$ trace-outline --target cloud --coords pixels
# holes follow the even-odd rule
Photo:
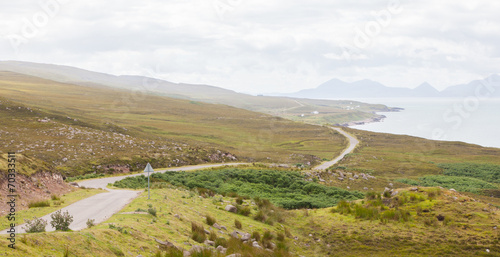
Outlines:
[[[500,62],[500,36],[496,31],[500,24],[498,14],[500,3],[496,1],[451,1],[367,0],[351,2],[342,1],[254,0],[195,0],[191,1],[173,0],[150,0],[140,1],[122,0],[100,1],[24,0],[5,3],[0,11],[1,39],[1,58],[71,65],[87,69],[115,74],[153,75],[176,82],[209,84],[246,92],[289,92],[312,87],[332,78],[351,80],[368,78],[388,85],[413,87],[426,81],[440,88],[497,73]],[[27,23],[31,23],[37,31],[36,36],[25,37]],[[12,47],[12,36],[24,37],[17,50]],[[44,13],[50,18],[45,22],[37,21]],[[390,8],[394,5],[398,7],[396,12]]]

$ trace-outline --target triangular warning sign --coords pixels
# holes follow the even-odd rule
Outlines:
[[[154,172],[153,168],[151,166],[149,162],[144,170],[144,172]]]

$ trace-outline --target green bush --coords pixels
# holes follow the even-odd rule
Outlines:
[[[54,194],[51,195],[51,200],[58,201],[62,199],[58,196]]]
[[[245,216],[249,216],[251,212],[251,208],[247,206],[242,207],[238,208],[238,214]]]
[[[156,217],[157,215],[157,210],[154,208],[148,208],[147,212],[153,216]]]
[[[70,215],[68,211],[67,211],[63,213],[59,210],[51,215],[52,221],[50,222],[51,226],[57,230],[66,231],[70,230],[69,229],[69,225],[73,222],[73,216]]]
[[[206,217],[206,223],[210,226],[211,226],[216,223],[216,219],[213,217],[207,214]]]
[[[481,193],[482,190],[487,189],[498,189],[498,187],[493,184],[483,181],[483,180],[471,177],[444,176],[442,175],[431,175],[429,176],[421,177],[418,181],[414,180],[403,179],[397,180],[399,182],[417,186],[430,187],[436,187],[440,186],[448,189],[452,188],[462,192]]]
[[[29,203],[28,206],[30,208],[46,207],[50,207],[50,202],[48,200],[44,200],[42,201],[34,201]]]
[[[46,231],[45,228],[47,225],[47,221],[43,220],[44,219],[34,217],[32,220],[25,220],[26,224],[26,225],[24,228],[27,233],[35,233],[44,232]]]
[[[470,177],[480,179],[487,182],[494,183],[500,183],[500,165],[492,164],[487,164],[465,163],[444,163],[436,165],[444,170],[444,175],[450,176],[465,177]]]
[[[95,226],[95,220],[93,219],[88,219],[86,223],[87,227],[87,228],[91,228],[91,227]]]
[[[175,186],[184,186],[191,189],[198,188],[203,188],[208,189],[223,195],[233,196],[244,195],[261,199],[267,199],[274,204],[283,208],[289,209],[308,208],[322,208],[334,206],[340,199],[351,200],[355,200],[363,197],[362,192],[344,190],[339,188],[327,186],[313,182],[306,181],[304,175],[298,172],[292,171],[281,171],[261,169],[251,169],[225,168],[224,169],[192,172],[178,172],[168,171],[164,173],[156,173],[150,176],[154,183],[169,183]],[[131,177],[115,182],[114,186],[121,188],[145,188],[147,185],[147,178],[143,175],[139,176]],[[255,201],[259,205],[263,205],[267,204],[265,200]],[[242,202],[243,199],[237,198],[236,202]]]
[[[216,239],[215,242],[215,247],[218,247],[220,245],[226,248],[228,247],[228,243],[226,239],[222,237],[220,237]]]
[[[239,220],[235,219],[234,224],[237,229],[241,229],[242,228],[242,224]]]
[[[191,238],[195,241],[199,243],[203,243],[206,239],[206,236],[205,231],[202,225],[199,225],[193,222],[191,222],[192,234]]]
[[[261,236],[259,232],[257,231],[253,231],[252,236],[252,238],[256,240],[256,241],[260,241],[261,240]]]

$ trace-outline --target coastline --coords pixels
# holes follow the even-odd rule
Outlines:
[[[349,122],[341,123],[334,124],[334,126],[347,127],[359,125],[364,125],[368,123],[382,122],[385,118],[388,118],[384,115],[380,114],[377,113],[379,112],[374,112],[376,113],[372,113],[376,116],[371,118],[370,118],[359,121],[353,121]],[[378,111],[381,112],[399,112],[403,110],[404,110],[404,108],[398,107],[389,107],[389,110],[385,111]]]

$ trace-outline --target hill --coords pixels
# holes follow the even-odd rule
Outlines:
[[[0,70],[9,71],[69,84],[96,87],[111,87],[132,90],[141,94],[159,95],[208,103],[222,104],[294,120],[321,125],[327,123],[333,124],[364,120],[379,117],[373,112],[392,111],[388,106],[349,101],[321,100],[283,97],[255,96],[207,85],[197,85],[181,83],[174,83],[155,78],[140,76],[117,76],[84,70],[68,66],[10,61],[2,61],[0,65]]]
[[[335,98],[339,99],[346,98],[397,98],[404,97],[408,98],[417,97],[469,97],[473,96],[482,97],[500,97],[500,76],[494,74],[481,80],[475,80],[466,84],[451,86],[441,91],[437,91],[433,86],[426,82],[413,89],[402,87],[388,87],[375,81],[367,80],[361,80],[350,83],[335,79],[330,80],[322,84],[315,88],[306,89],[290,94],[275,94],[280,95],[294,97],[304,97],[316,99],[322,99]]]
[[[156,166],[164,167],[192,163],[239,160],[246,161],[264,161],[278,163],[293,163],[314,164],[324,158],[331,158],[343,149],[344,138],[327,128],[298,123],[280,118],[227,106],[149,95],[136,95],[130,91],[108,88],[100,88],[61,83],[35,77],[8,72],[0,72],[0,89],[2,93],[2,107],[0,113],[2,120],[2,151],[13,150],[39,158],[57,166],[78,167],[91,160],[93,164],[67,173],[95,171],[95,166],[123,164],[134,171],[151,159],[156,159]],[[141,159],[140,164],[136,164]]]

